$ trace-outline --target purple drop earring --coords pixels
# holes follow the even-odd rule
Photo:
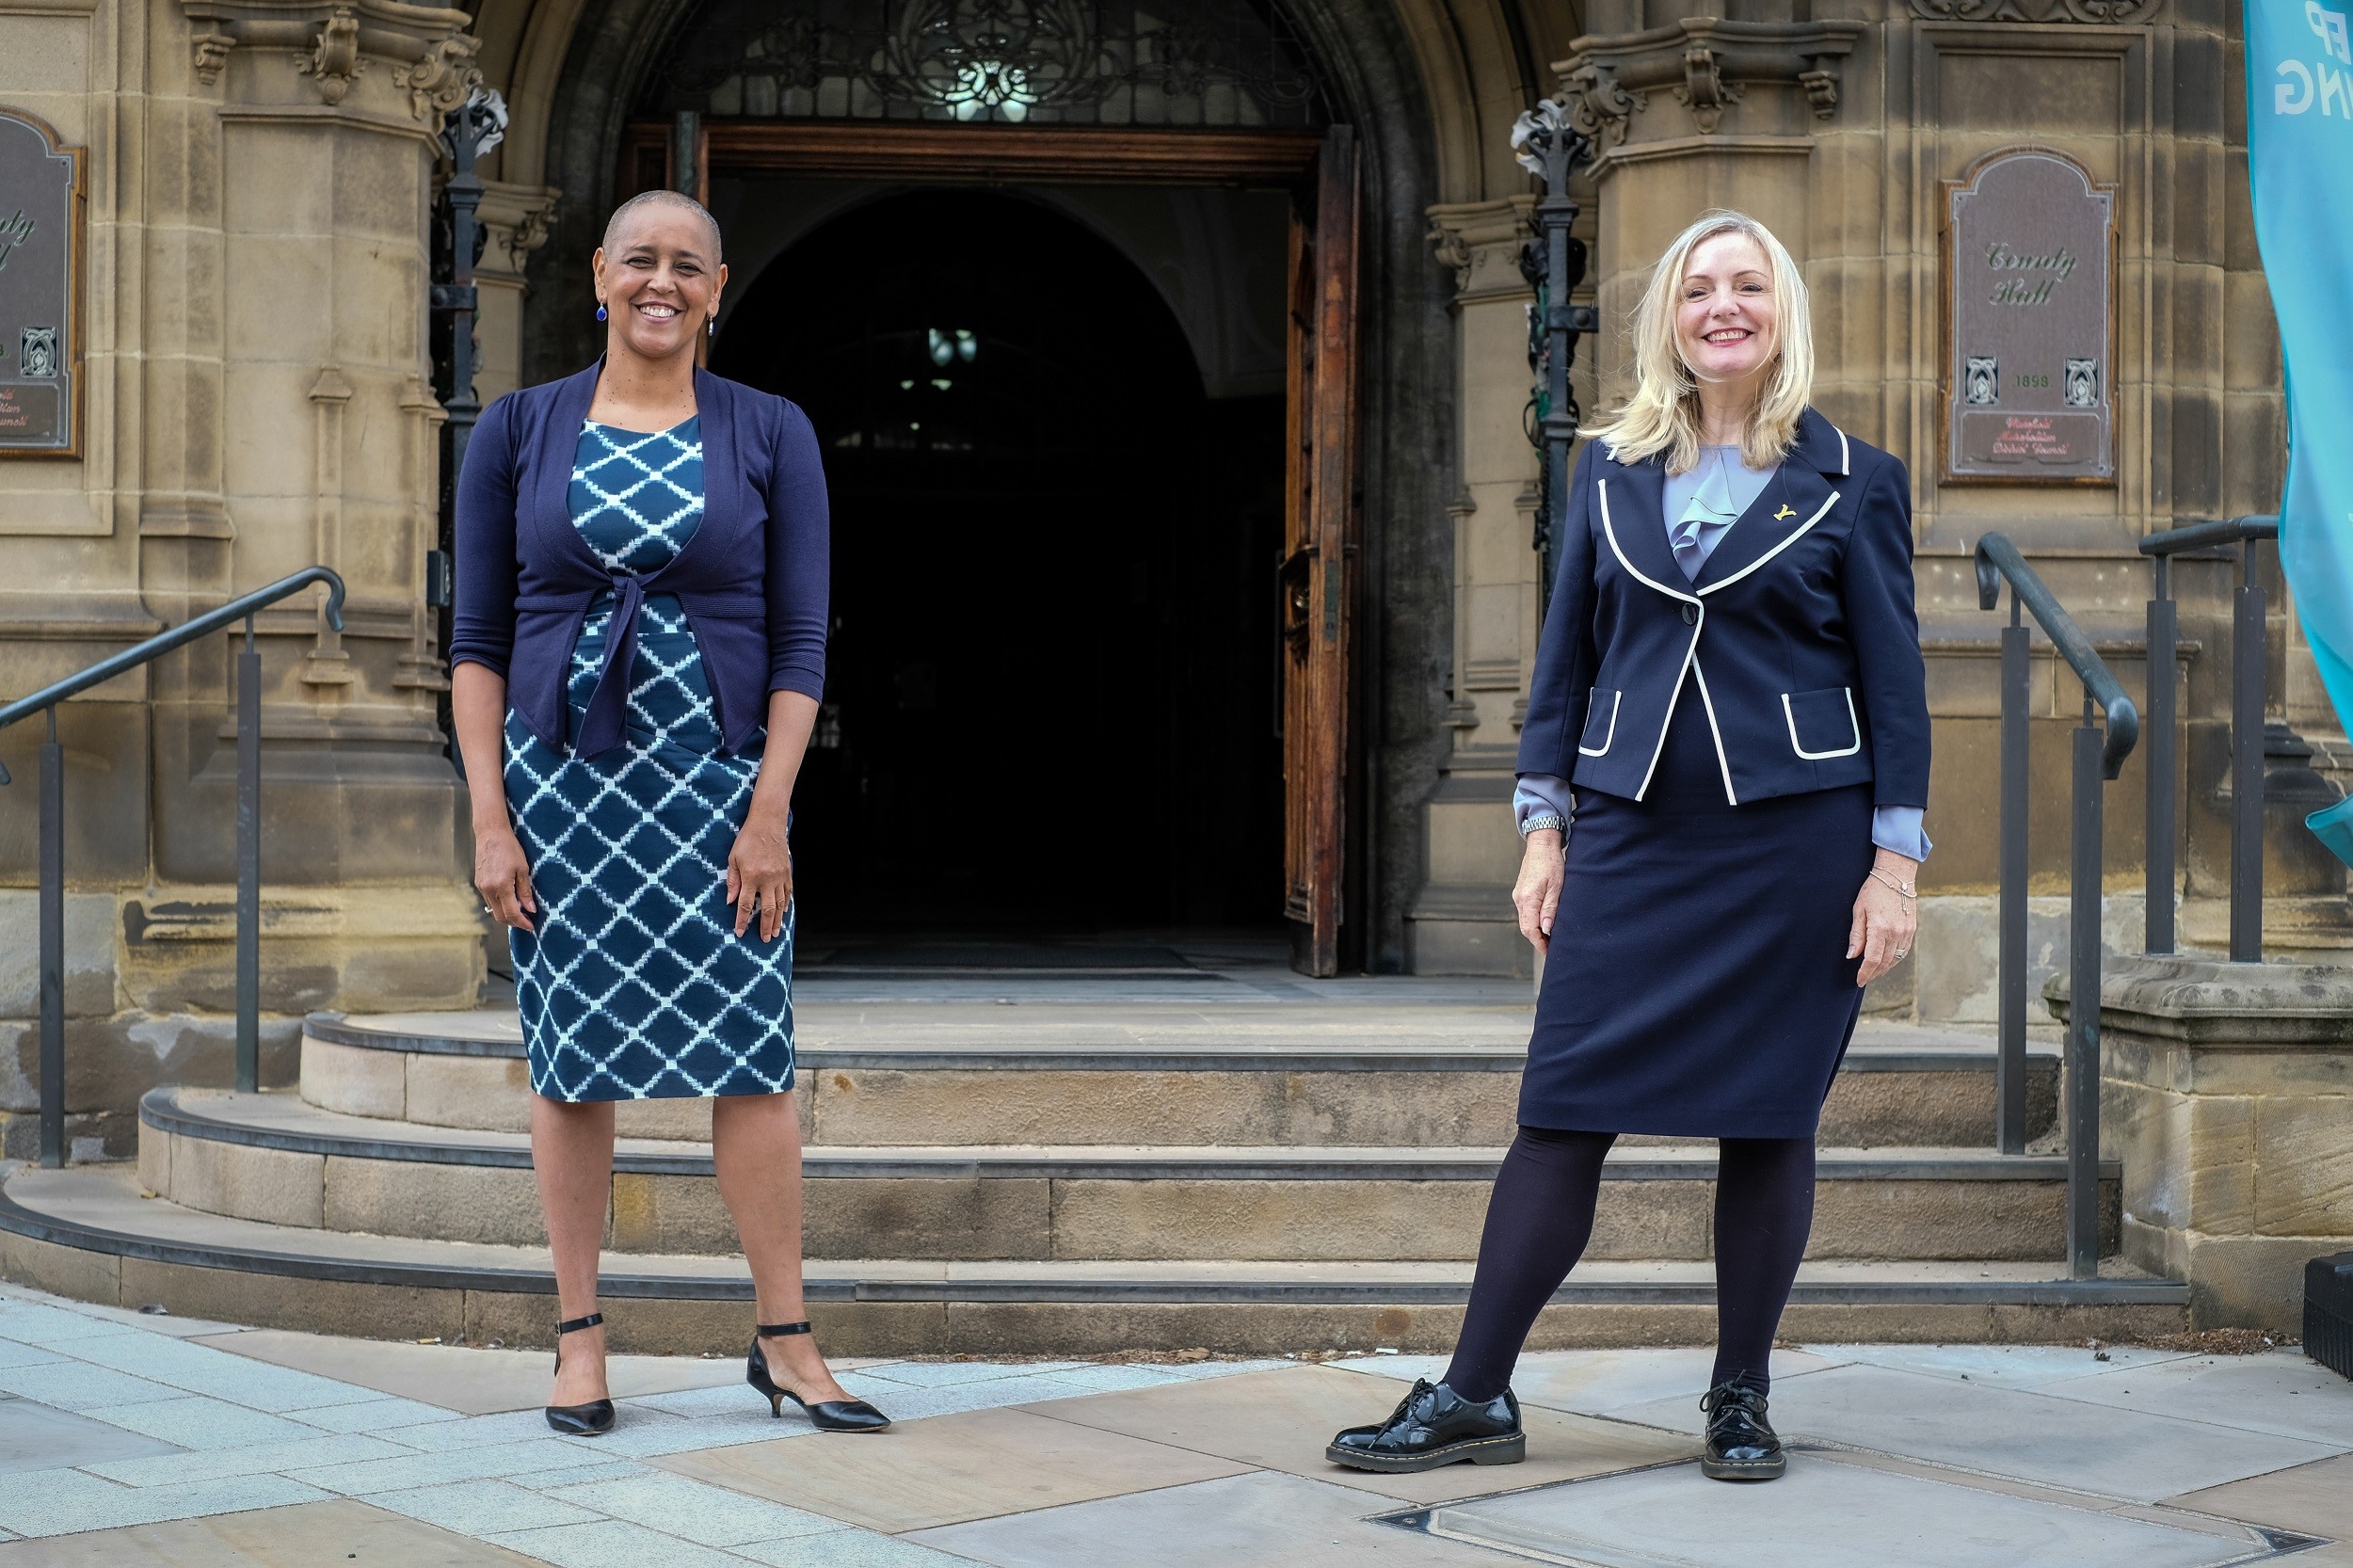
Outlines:
[[[595,315],[595,319],[600,322],[605,322],[608,318],[608,312],[605,305],[600,302],[598,307]]]

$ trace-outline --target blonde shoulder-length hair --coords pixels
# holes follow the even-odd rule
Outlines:
[[[1692,251],[1705,241],[1727,233],[1746,234],[1766,255],[1776,318],[1773,363],[1742,431],[1743,461],[1753,469],[1780,463],[1795,441],[1801,416],[1810,401],[1814,365],[1808,293],[1792,256],[1768,228],[1746,214],[1721,210],[1705,213],[1677,236],[1658,263],[1636,309],[1633,329],[1636,390],[1622,408],[1579,434],[1604,441],[1619,462],[1638,462],[1664,454],[1669,473],[1686,472],[1696,466],[1700,456],[1701,409],[1696,379],[1677,344],[1675,322],[1680,289]]]

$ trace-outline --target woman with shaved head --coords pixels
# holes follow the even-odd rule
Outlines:
[[[606,351],[581,373],[501,398],[485,412],[467,450],[457,498],[458,579],[452,649],[455,724],[471,792],[477,888],[509,934],[533,1093],[531,1140],[558,1289],[557,1365],[548,1420],[559,1432],[589,1435],[613,1427],[597,1293],[618,1100],[710,1097],[714,1173],[753,1274],[758,1309],[745,1376],[778,1414],[789,1400],[824,1431],[874,1431],[888,1420],[836,1384],[808,1334],[801,1278],[801,1146],[792,1086],[791,796],[823,691],[829,584],[826,487],[811,422],[790,402],[712,376],[696,364],[728,280],[716,221],[693,199],[663,190],[635,197],[614,213],[591,264]]]

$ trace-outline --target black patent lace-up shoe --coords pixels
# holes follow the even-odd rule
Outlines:
[[[1525,1438],[1516,1400],[1508,1388],[1492,1400],[1479,1403],[1465,1400],[1445,1384],[1418,1381],[1384,1423],[1341,1431],[1327,1448],[1327,1460],[1355,1469],[1394,1473],[1421,1472],[1465,1460],[1481,1465],[1516,1464],[1525,1458]]]
[[[1769,1480],[1782,1477],[1787,1465],[1783,1445],[1767,1418],[1768,1397],[1738,1383],[1728,1382],[1711,1390],[1700,1402],[1708,1418],[1705,1450],[1702,1458],[1703,1473],[1712,1479],[1739,1481]]]

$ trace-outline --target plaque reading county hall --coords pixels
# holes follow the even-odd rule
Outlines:
[[[79,456],[82,365],[79,313],[83,260],[83,150],[61,147],[45,122],[0,106],[0,456]]]
[[[2029,147],[1998,152],[1977,162],[1963,181],[1946,183],[1945,266],[1945,478],[1949,481],[2106,484],[2116,477],[2112,390],[2114,296],[2114,186],[2095,184],[2084,168],[2061,153]]]

